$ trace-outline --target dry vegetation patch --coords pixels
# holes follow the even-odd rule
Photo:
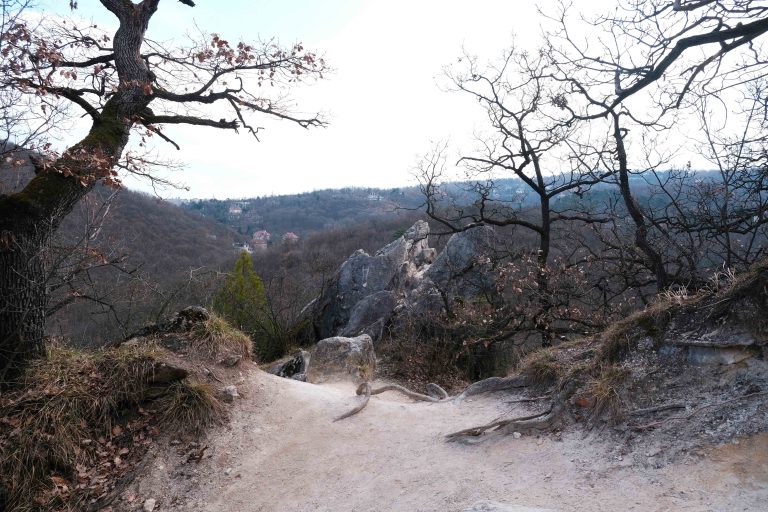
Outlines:
[[[249,339],[217,317],[211,317],[173,334],[184,348],[183,353],[173,353],[160,342],[171,333],[135,338],[116,347],[92,351],[56,345],[50,347],[46,357],[32,363],[18,387],[0,396],[0,510],[23,512],[35,510],[95,510],[109,503],[133,477],[148,448],[162,435],[190,437],[200,436],[210,426],[226,419],[226,410],[216,397],[216,376],[211,369],[223,355],[250,356]],[[220,368],[221,376],[233,370]]]
[[[611,425],[625,443],[642,445],[644,439],[653,439],[670,456],[708,442],[723,442],[735,437],[768,430],[767,404],[763,398],[768,392],[768,366],[765,361],[768,338],[768,263],[761,263],[742,276],[721,279],[694,294],[663,294],[647,308],[611,325],[599,335],[537,350],[524,357],[516,368],[516,376],[505,380],[524,379],[528,386],[547,389],[552,399],[548,409],[534,416],[507,419],[457,433],[474,436],[490,430],[558,429],[576,421],[589,428]],[[691,362],[681,339],[693,347],[703,346],[716,351],[720,345],[730,350],[731,332],[740,335],[745,332],[752,333],[741,342],[750,355],[729,364]],[[725,338],[721,345],[711,342],[718,336]]]
[[[212,313],[207,320],[196,324],[192,327],[189,338],[194,350],[203,355],[212,358],[220,358],[225,356],[232,355],[247,359],[251,359],[252,349],[252,342],[248,336],[231,326],[222,318]]]

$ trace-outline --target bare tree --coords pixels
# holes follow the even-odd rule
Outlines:
[[[36,162],[36,175],[21,192],[0,196],[0,383],[12,379],[27,359],[42,352],[46,294],[43,249],[60,222],[97,182],[115,184],[119,182],[117,168],[132,132],[137,130],[156,135],[174,144],[161,128],[165,124],[185,124],[231,130],[244,129],[255,137],[260,130],[252,115],[283,119],[307,128],[324,124],[318,115],[301,116],[290,111],[279,86],[322,76],[325,61],[299,44],[284,49],[274,41],[232,44],[214,33],[186,47],[166,48],[147,39],[145,35],[161,1],[101,0],[101,5],[115,16],[120,28],[111,36],[91,27],[82,28],[72,21],[43,23],[33,28],[20,19],[10,24],[2,34],[8,72],[4,82],[14,93],[43,104],[50,99],[65,100],[83,111],[92,124],[89,132],[80,142],[48,160]],[[190,0],[179,0],[183,5],[194,6]],[[130,166],[136,172],[143,173],[142,167]]]
[[[556,22],[556,29],[547,35],[546,53],[560,83],[564,106],[575,120],[610,123],[612,144],[611,164],[615,168],[624,209],[634,224],[634,242],[642,255],[642,264],[653,273],[657,291],[672,285],[697,282],[699,274],[691,230],[698,229],[690,225],[684,242],[681,229],[675,234],[670,231],[671,219],[668,214],[676,209],[675,218],[681,219],[681,198],[671,185],[687,175],[678,172],[673,180],[667,172],[663,179],[651,179],[646,184],[654,182],[667,204],[667,213],[654,212],[639,200],[631,183],[630,176],[649,172],[658,178],[657,166],[638,165],[629,148],[630,143],[643,144],[643,135],[650,131],[669,130],[670,126],[690,113],[690,107],[708,98],[718,98],[727,101],[740,90],[763,80],[768,61],[758,41],[768,30],[768,7],[759,1],[722,2],[715,0],[678,0],[671,2],[656,0],[636,0],[612,13],[588,21],[590,25],[604,28],[602,36],[585,39],[577,36],[579,20],[570,14],[570,7],[561,1],[558,13],[549,16]]]
[[[497,65],[481,70],[475,58],[465,55],[466,70],[448,74],[456,90],[473,97],[485,110],[492,130],[490,135],[479,137],[479,151],[459,158],[469,180],[467,189],[449,209],[445,208],[445,192],[440,186],[445,166],[444,147],[439,147],[419,165],[418,174],[427,214],[450,231],[464,230],[480,225],[511,227],[532,233],[537,241],[533,254],[537,266],[535,282],[538,311],[532,314],[533,324],[546,345],[551,343],[554,330],[552,312],[557,302],[550,285],[553,244],[557,225],[604,223],[610,219],[578,208],[578,203],[560,199],[583,194],[612,175],[613,169],[599,167],[604,149],[587,146],[580,135],[578,123],[572,123],[552,75],[557,71],[543,55],[533,55],[513,47]],[[512,189],[499,185],[501,177],[514,179]],[[523,199],[527,195],[533,196],[530,202]],[[564,113],[569,122],[562,121]],[[523,257],[527,249],[520,252]]]

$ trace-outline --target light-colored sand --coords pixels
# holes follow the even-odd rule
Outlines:
[[[196,510],[238,512],[290,511],[459,511],[480,500],[569,511],[768,511],[768,436],[739,441],[738,445],[709,449],[702,458],[686,460],[657,470],[631,456],[620,457],[620,447],[576,433],[555,437],[491,437],[476,445],[446,443],[442,435],[507,415],[526,412],[505,402],[515,397],[498,395],[451,403],[414,403],[390,393],[374,396],[366,409],[356,416],[336,423],[331,420],[355,405],[354,384],[312,385],[278,378],[253,370],[240,387],[246,397],[235,405],[230,426],[217,431],[207,440],[209,457],[198,463],[183,464],[177,455],[161,449],[148,468],[148,474],[131,489],[131,508],[150,497],[157,499],[160,510]]]

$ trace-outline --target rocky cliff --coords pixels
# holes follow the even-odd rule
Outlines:
[[[307,307],[316,339],[338,336],[352,336],[367,334],[375,340],[380,338],[385,328],[396,325],[405,318],[444,314],[456,300],[470,300],[475,297],[494,292],[493,256],[497,245],[493,229],[486,226],[475,227],[452,235],[443,251],[438,254],[429,244],[430,227],[425,221],[418,221],[401,236],[372,255],[358,249],[343,263],[320,296]]]

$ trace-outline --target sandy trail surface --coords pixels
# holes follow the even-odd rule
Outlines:
[[[253,369],[239,387],[244,397],[234,405],[230,424],[209,435],[203,461],[186,463],[179,447],[158,449],[148,466],[147,473],[126,494],[123,507],[139,509],[146,498],[156,499],[157,510],[242,511],[462,511],[483,499],[518,507],[535,507],[565,511],[768,511],[768,436],[740,440],[735,444],[708,449],[657,469],[652,454],[630,453],[598,434],[566,433],[560,436],[489,436],[476,444],[446,443],[444,434],[487,422],[499,417],[526,413],[526,407],[510,403],[515,395],[495,394],[449,403],[414,403],[391,392],[373,397],[364,412],[337,423],[331,420],[357,404],[353,383],[316,385],[281,379]]]

